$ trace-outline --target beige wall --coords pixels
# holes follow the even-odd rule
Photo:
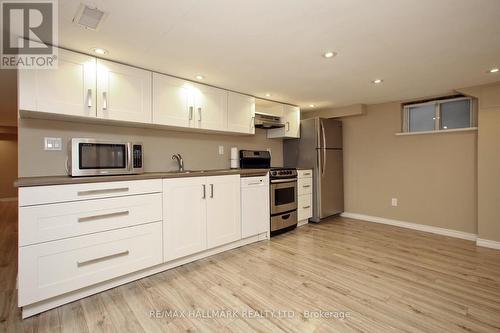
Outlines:
[[[478,141],[478,234],[479,238],[500,242],[500,216],[498,208],[500,200],[500,83],[490,85],[461,89],[462,92],[478,98],[479,102],[478,122],[479,126]]]
[[[282,139],[266,139],[266,131],[257,129],[256,136],[234,136],[214,134],[203,134],[165,130],[111,126],[48,120],[30,119],[20,119],[19,132],[19,177],[58,175],[66,174],[65,167],[67,152],[67,143],[73,137],[84,137],[138,141],[143,142],[145,158],[145,171],[150,172],[173,170],[178,166],[171,158],[172,154],[179,153],[183,156],[186,169],[210,169],[229,168],[230,164],[229,159],[230,147],[236,146],[240,149],[255,149],[264,150],[270,147],[272,154],[272,166],[281,166],[283,162]],[[43,151],[43,137],[62,137],[64,146],[63,151]],[[218,155],[218,145],[224,145],[224,155]]]
[[[367,106],[366,115],[343,118],[344,140],[345,194],[345,208],[347,212],[363,214],[450,229],[473,233],[477,232],[476,183],[476,150],[477,132],[465,132],[402,136],[396,136],[395,133],[400,131],[401,123],[401,108],[399,103],[384,104]],[[398,198],[398,207],[391,207],[391,198]]]
[[[2,69],[0,72],[0,198],[9,198],[17,196],[17,189],[12,185],[17,178],[17,157],[18,159],[17,150],[17,74],[16,70],[6,70]]]

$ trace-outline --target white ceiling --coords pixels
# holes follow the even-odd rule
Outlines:
[[[299,105],[306,110],[311,102],[321,108],[359,103],[372,103],[424,97],[449,92],[456,88],[500,81],[500,74],[487,74],[488,69],[500,66],[500,0],[159,0],[139,1],[110,0],[84,1],[110,13],[98,31],[84,30],[71,22],[81,1],[78,0],[59,0],[59,44],[64,47],[88,53],[92,47],[102,47],[109,51],[107,58],[194,80],[196,74],[204,74],[206,83],[262,97],[269,91],[272,99]],[[329,50],[338,52],[338,56],[331,59],[322,58],[322,54]],[[370,82],[380,77],[385,81],[377,86]]]

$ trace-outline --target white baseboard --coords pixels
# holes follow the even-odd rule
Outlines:
[[[485,247],[489,248],[496,249],[500,250],[500,242],[484,239],[477,238],[476,242],[477,246]]]
[[[405,228],[427,232],[457,238],[474,241],[477,239],[477,235],[475,234],[460,231],[425,225],[390,219],[348,212],[345,212],[340,215],[343,217],[351,218],[365,221],[378,223],[396,226]]]
[[[18,198],[16,197],[8,197],[6,198],[0,198],[0,202],[13,202],[18,200]]]

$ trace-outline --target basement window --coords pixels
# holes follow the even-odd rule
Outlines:
[[[453,131],[471,129],[475,129],[476,124],[475,103],[472,98],[463,96],[456,96],[451,97],[421,102],[411,103],[403,105],[403,115],[402,134],[408,133],[429,133],[443,131]]]

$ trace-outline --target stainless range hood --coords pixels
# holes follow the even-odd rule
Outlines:
[[[277,128],[281,128],[285,126],[281,121],[280,117],[259,113],[255,113],[255,127],[257,128],[270,129]]]

